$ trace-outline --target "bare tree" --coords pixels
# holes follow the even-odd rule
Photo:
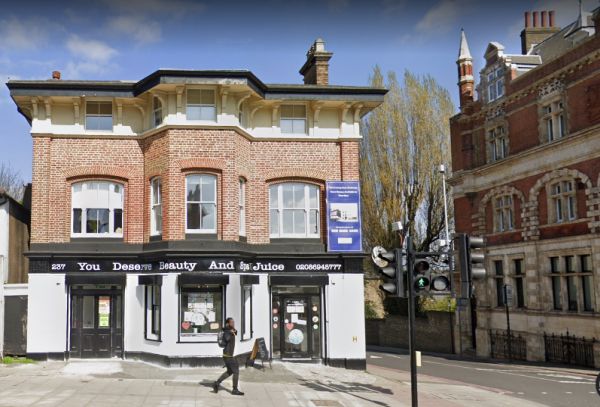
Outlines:
[[[25,187],[24,185],[24,181],[19,172],[13,169],[4,163],[0,163],[0,189],[4,189],[8,195],[18,201],[22,201]]]
[[[363,136],[360,163],[364,230],[367,246],[382,245],[386,247],[394,247],[396,237],[391,230],[391,222],[402,221],[405,235],[409,232],[418,249],[427,250],[440,238],[444,228],[442,179],[437,170],[440,163],[450,169],[449,119],[455,110],[448,92],[430,76],[418,76],[406,71],[401,84],[393,72],[388,73],[387,80],[376,66],[370,81],[372,86],[389,88],[383,104],[370,114],[363,122]]]

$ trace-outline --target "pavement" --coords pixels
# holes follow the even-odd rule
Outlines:
[[[264,370],[252,368],[241,369],[240,388],[247,394],[243,397],[231,395],[231,380],[225,381],[218,395],[211,392],[210,385],[224,370],[217,368],[165,368],[141,362],[116,359],[104,360],[71,360],[67,362],[52,361],[20,365],[0,365],[0,406],[14,407],[27,406],[91,406],[228,406],[256,406],[335,407],[368,406],[391,407],[410,405],[410,386],[408,373],[380,366],[369,365],[368,372],[353,371],[313,364],[275,362]],[[545,405],[518,398],[508,392],[425,375],[419,375],[419,402],[421,406],[451,407],[462,406],[512,406],[529,407]]]
[[[431,355],[422,355],[422,365],[418,370],[419,394],[424,389],[421,384],[431,380],[439,380],[462,384],[508,395],[519,400],[517,405],[522,405],[523,400],[549,406],[587,407],[600,406],[600,398],[595,389],[595,381],[598,370],[580,369],[572,367],[482,361],[457,359],[453,356]],[[389,352],[375,351],[371,348],[367,353],[368,371],[375,374],[380,369],[397,372],[409,378],[410,360],[407,353],[394,354]]]

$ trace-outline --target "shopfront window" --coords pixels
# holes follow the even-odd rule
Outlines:
[[[207,334],[217,334],[222,329],[223,319],[223,286],[181,287],[180,304],[180,319],[179,323],[180,335],[180,341],[187,342],[203,341]]]
[[[145,325],[145,338],[149,340],[160,340],[161,328],[161,286],[157,284],[150,284],[148,285],[144,285],[145,295],[146,322]]]
[[[242,340],[246,340],[251,339],[253,334],[252,329],[252,310],[253,306],[252,301],[252,285],[243,285],[242,288],[242,310],[241,314],[242,318],[241,324]]]

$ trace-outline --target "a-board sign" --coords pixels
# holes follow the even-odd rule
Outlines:
[[[260,358],[262,365],[261,367],[264,368],[265,361],[268,361],[270,364],[269,352],[266,345],[264,338],[257,338],[254,343],[254,345],[251,354],[246,362],[246,366],[253,366],[258,355]]]

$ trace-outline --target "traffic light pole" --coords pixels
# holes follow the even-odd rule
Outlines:
[[[409,314],[409,341],[410,363],[411,387],[411,395],[412,407],[418,407],[417,379],[416,352],[415,346],[416,344],[415,325],[415,294],[413,270],[415,255],[412,243],[412,240],[409,235],[406,239],[407,255],[408,295],[409,294],[408,302]]]

